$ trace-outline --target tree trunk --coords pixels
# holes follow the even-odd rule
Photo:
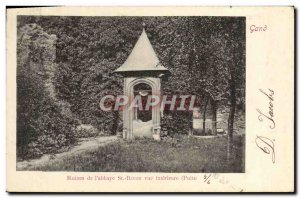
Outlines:
[[[211,100],[212,114],[212,133],[213,135],[217,135],[217,102],[215,100]]]
[[[230,83],[230,110],[228,120],[228,143],[227,148],[228,146],[227,153],[227,159],[230,160],[232,159],[233,149],[233,135],[234,119],[236,104],[236,90],[235,83],[236,82],[232,81]]]
[[[190,117],[189,122],[189,135],[193,135],[193,112],[190,113],[189,111],[189,119]]]
[[[203,111],[203,132],[205,135],[206,131],[205,129],[206,125],[205,127],[206,115],[206,111],[209,99],[208,97],[206,101],[205,100],[205,105]]]
[[[119,112],[118,111],[114,111],[113,114],[113,121],[111,134],[114,135],[118,134],[117,133],[118,127],[119,116],[118,114]]]

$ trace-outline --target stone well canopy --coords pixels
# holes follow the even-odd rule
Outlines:
[[[116,70],[114,71],[117,73],[127,73],[132,72],[151,71],[155,71],[168,72],[169,70],[162,65],[159,60],[150,42],[144,29],[143,29],[142,33],[140,36],[131,53],[126,60],[123,65]]]
[[[142,33],[129,56],[122,66],[114,71],[123,75],[124,79],[124,96],[130,99],[134,99],[137,94],[141,97],[143,97],[143,93],[148,93],[151,88],[151,94],[160,97],[161,95],[161,81],[166,74],[170,74],[168,69],[163,66],[160,62],[150,42],[144,29],[143,29]],[[123,111],[123,138],[127,139],[131,139],[135,137],[152,137],[157,140],[160,140],[160,132],[161,128],[160,125],[161,111],[158,105],[153,106],[151,110],[146,114],[147,112],[141,111],[136,108],[132,109],[129,105],[125,105]],[[142,87],[148,90],[139,90],[138,86]],[[147,119],[144,119],[147,114]]]

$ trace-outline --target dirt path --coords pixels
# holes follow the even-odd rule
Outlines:
[[[38,159],[33,159],[33,160],[17,162],[17,170],[29,170],[32,168],[44,165],[51,162],[52,163],[61,159],[65,157],[70,156],[74,154],[78,154],[85,151],[97,149],[99,146],[103,146],[107,144],[118,140],[117,136],[103,136],[105,137],[101,137],[89,138],[81,139],[78,145],[75,146],[68,151],[62,153],[54,154],[56,155],[51,154],[47,154]]]

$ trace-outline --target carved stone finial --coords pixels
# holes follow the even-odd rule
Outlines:
[[[146,25],[143,21],[142,25],[144,29],[146,26]]]

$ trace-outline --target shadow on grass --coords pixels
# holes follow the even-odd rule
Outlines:
[[[32,167],[32,170],[47,171],[67,171],[90,172],[172,172],[176,173],[181,172],[185,173],[190,172],[198,173],[205,172],[244,172],[245,144],[245,136],[234,136],[234,147],[233,160],[228,163],[226,158],[227,154],[227,141],[226,137],[219,137],[208,139],[199,139],[184,136],[169,142],[162,141],[158,142],[150,139],[137,139],[129,141],[121,140],[96,149],[84,152],[79,155],[74,154],[38,167]]]

